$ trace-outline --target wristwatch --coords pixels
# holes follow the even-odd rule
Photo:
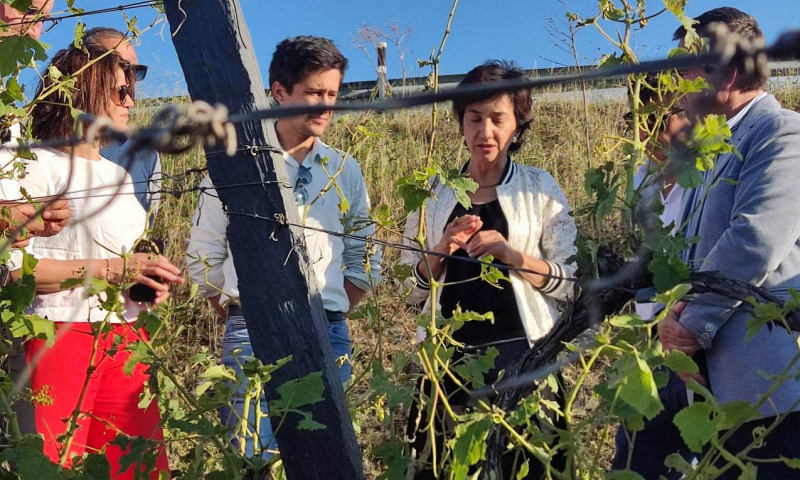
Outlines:
[[[4,263],[0,265],[0,288],[4,287],[7,285],[10,278],[10,270],[7,264],[5,263]]]

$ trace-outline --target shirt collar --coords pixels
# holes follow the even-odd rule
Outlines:
[[[757,102],[767,96],[767,92],[763,92],[753,99],[743,108],[736,114],[732,118],[728,119],[727,123],[731,129],[734,129],[742,120]]]
[[[316,157],[319,152],[322,157],[321,150],[321,141],[319,137],[316,137],[312,148],[308,153],[301,164],[310,169],[313,164],[317,163]],[[291,155],[286,152],[282,145],[280,145],[280,141],[278,141],[281,150],[284,158],[287,164],[292,165],[295,169],[300,165]]]

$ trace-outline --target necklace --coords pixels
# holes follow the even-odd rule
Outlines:
[[[496,183],[492,185],[482,186],[479,185],[478,189],[492,188],[497,186],[501,183],[499,182]]]

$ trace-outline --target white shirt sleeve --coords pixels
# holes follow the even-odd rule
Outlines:
[[[192,220],[192,226],[186,256],[187,270],[192,281],[198,285],[200,293],[207,298],[219,295],[225,281],[223,265],[228,255],[228,243],[226,234],[228,223],[228,219],[223,209],[223,205],[213,190],[208,194],[203,193],[203,188],[214,189],[210,179],[207,175],[200,184],[200,193],[196,210]]]

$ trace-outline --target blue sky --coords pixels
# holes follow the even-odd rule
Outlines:
[[[253,41],[262,74],[266,75],[274,46],[285,37],[304,33],[332,38],[351,62],[345,81],[368,80],[375,78],[373,66],[364,54],[351,45],[358,28],[365,23],[382,27],[393,20],[403,28],[413,28],[408,44],[407,65],[409,76],[427,75],[429,69],[416,67],[416,59],[426,59],[434,46],[438,47],[452,3],[448,0],[402,0],[395,2],[379,2],[372,0],[240,0]],[[452,23],[452,31],[442,56],[441,74],[463,73],[489,58],[513,59],[526,68],[545,68],[574,62],[570,55],[555,46],[553,37],[548,33],[547,25],[561,25],[565,15],[564,5],[555,0],[461,0]],[[141,46],[136,47],[141,61],[151,67],[147,80],[139,86],[146,97],[185,93],[185,84],[166,21],[143,33]],[[800,28],[800,9],[796,0],[729,0],[725,3],[711,0],[689,0],[687,10],[691,16],[721,5],[735,6],[756,16],[769,42],[789,28]],[[676,19],[668,12],[654,20],[635,36],[636,50],[643,59],[664,56],[672,44],[671,33],[677,25]],[[583,64],[595,62],[603,53],[611,51],[609,44],[590,26],[578,32],[577,41],[580,59]],[[77,20],[64,20],[41,39],[52,47],[50,54],[70,43]],[[111,26],[125,30],[125,24],[119,11],[81,19],[89,26]],[[592,15],[598,0],[564,0],[569,10],[583,16]],[[109,7],[132,0],[76,0],[75,4],[87,10]],[[130,10],[129,15],[137,17],[141,29],[156,20],[155,9]],[[399,59],[390,43],[388,57],[389,78],[400,77]],[[654,13],[663,7],[661,0],[650,0],[649,12]],[[65,0],[55,0],[55,10],[65,10]],[[28,83],[35,81],[30,75]]]

